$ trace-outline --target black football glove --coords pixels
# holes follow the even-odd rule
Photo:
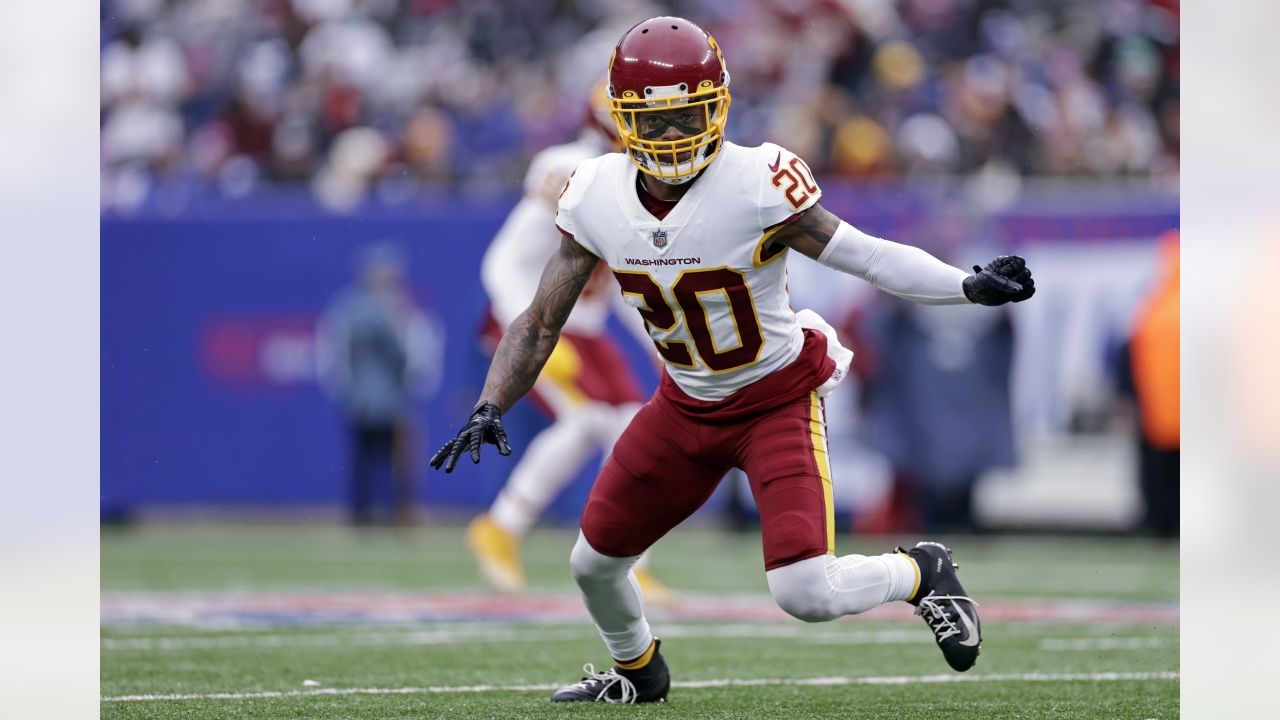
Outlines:
[[[999,256],[984,268],[974,265],[974,273],[963,281],[963,290],[966,297],[972,302],[989,306],[996,306],[1011,302],[1020,302],[1030,298],[1035,292],[1035,287],[1031,272],[1026,266],[1025,260],[1019,256]]]
[[[511,450],[501,420],[501,411],[495,404],[483,403],[474,410],[469,421],[456,435],[434,454],[430,461],[431,467],[438,470],[448,461],[445,472],[450,474],[464,451],[469,450],[473,463],[479,463],[481,448],[484,443],[494,444],[501,455],[511,455]]]

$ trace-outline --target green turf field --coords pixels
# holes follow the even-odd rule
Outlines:
[[[895,607],[831,623],[809,625],[780,616],[767,599],[757,535],[725,535],[702,529],[679,529],[657,546],[652,568],[681,594],[675,606],[651,613],[675,682],[669,703],[658,706],[550,705],[550,688],[579,679],[581,663],[609,664],[602,645],[585,620],[567,574],[567,554],[575,535],[566,530],[539,530],[530,537],[525,550],[532,591],[524,601],[494,598],[483,590],[458,527],[432,527],[405,534],[383,531],[357,533],[340,527],[196,525],[105,530],[102,537],[103,619],[101,669],[102,718],[541,718],[545,717],[1136,718],[1170,718],[1178,716],[1177,551],[1173,546],[1133,540],[1054,538],[950,539],[967,588],[983,604],[984,640],[980,664],[965,675],[949,671],[922,621]],[[840,539],[841,552],[883,552],[894,541]]]

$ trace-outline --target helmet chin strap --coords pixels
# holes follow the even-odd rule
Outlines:
[[[666,184],[676,186],[686,184],[694,179],[700,173],[689,173],[674,177],[657,174],[661,169],[662,164],[658,163],[646,154],[641,153],[641,160],[647,168],[655,171],[654,178]],[[696,163],[700,164],[712,144],[704,145],[695,150],[693,158],[685,163],[679,164],[674,168],[678,169],[682,164],[691,167]]]
[[[696,177],[697,173],[693,173],[677,177],[653,176],[659,181],[665,184],[676,186],[686,184],[691,181]]]

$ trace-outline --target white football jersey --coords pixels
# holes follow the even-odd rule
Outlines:
[[[793,216],[817,204],[821,193],[808,167],[788,150],[769,143],[750,149],[726,142],[720,153],[663,220],[656,219],[641,203],[636,190],[637,169],[625,154],[613,153],[580,163],[558,203],[557,226],[609,265],[618,281],[627,304],[638,309],[672,379],[688,394],[701,400],[718,400],[792,362],[799,354],[804,337],[787,295],[786,251],[768,253],[763,250],[774,231]]]
[[[523,183],[523,197],[510,214],[486,251],[482,261],[481,278],[495,316],[504,328],[528,307],[534,296],[543,267],[559,246],[562,237],[554,225],[557,199],[574,169],[583,161],[609,151],[612,147],[594,131],[586,130],[573,142],[546,148],[533,157]],[[585,289],[563,328],[578,335],[596,336],[604,332],[608,309],[609,284],[606,276],[597,279]]]

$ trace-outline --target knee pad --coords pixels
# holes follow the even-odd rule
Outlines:
[[[768,571],[766,575],[771,594],[778,606],[790,615],[805,622],[823,622],[835,619],[842,614],[834,606],[831,587],[826,574],[826,565],[832,556],[824,555],[804,560]]]
[[[799,561],[825,555],[828,549],[824,515],[805,510],[789,510],[770,516],[767,536],[766,566],[775,568],[795,564]],[[783,495],[808,497],[809,491],[788,490]],[[771,501],[778,502],[776,495]]]
[[[612,558],[635,558],[642,554],[656,538],[650,540],[652,527],[651,518],[642,509],[604,494],[597,494],[594,489],[584,506],[580,521],[581,533],[591,533],[590,548],[602,555]],[[611,458],[602,471],[597,483],[606,482],[605,474],[619,472],[620,464],[615,466],[616,458]]]
[[[638,556],[620,558],[603,555],[592,548],[580,530],[577,542],[570,553],[570,569],[575,582],[581,587],[597,584],[614,582],[626,576],[632,566],[638,560]]]

